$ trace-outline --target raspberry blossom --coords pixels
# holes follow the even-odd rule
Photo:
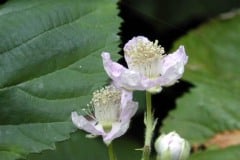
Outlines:
[[[96,136],[101,135],[103,138],[103,140],[107,145],[111,143],[112,140],[122,135],[126,132],[129,127],[131,117],[136,113],[138,106],[137,102],[132,101],[132,92],[124,91],[126,90],[121,90],[111,85],[98,90],[93,93],[93,97],[89,105],[91,108],[92,106],[93,113],[90,113],[86,116],[78,115],[77,112],[72,112],[71,117],[74,124],[76,126],[80,129],[84,130],[90,133],[90,136]]]
[[[152,93],[160,92],[163,86],[168,86],[172,85],[178,81],[182,76],[184,71],[184,67],[188,60],[188,57],[185,52],[184,46],[179,46],[178,50],[168,55],[164,54],[164,48],[159,45],[157,39],[154,43],[150,41],[145,37],[141,36],[134,37],[124,45],[124,57],[128,65],[128,69],[121,65],[111,60],[110,53],[106,52],[102,53],[103,64],[105,70],[109,76],[117,86],[125,88],[129,90],[146,90]]]
[[[155,142],[155,147],[157,154],[157,160],[186,160],[188,157],[190,153],[190,146],[188,142],[184,139],[179,136],[176,132],[170,132],[170,133],[166,135],[164,134],[158,137],[156,141]]]

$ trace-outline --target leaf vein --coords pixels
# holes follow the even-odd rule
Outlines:
[[[86,13],[83,14],[85,15],[80,15],[68,22],[60,24],[60,25],[54,27],[48,28],[50,29],[44,30],[44,31],[37,34],[26,40],[19,44],[7,49],[0,53],[1,54],[3,54],[11,51],[22,46],[22,45],[26,45],[26,43],[28,43],[36,39],[45,34],[54,30],[56,30],[66,25],[70,25],[70,24],[74,23],[79,20],[85,16],[86,16],[92,13],[93,12],[99,10],[97,9],[93,10],[92,10]]]

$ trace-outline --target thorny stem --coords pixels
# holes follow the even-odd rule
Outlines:
[[[152,136],[154,128],[153,115],[152,110],[152,106],[151,93],[147,92],[146,93],[146,113],[144,121],[145,123],[146,128],[145,131],[145,140],[143,150],[142,160],[148,160],[150,159],[151,145]]]

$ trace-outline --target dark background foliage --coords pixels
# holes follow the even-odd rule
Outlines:
[[[148,37],[152,40],[158,39],[161,45],[165,47],[166,50],[169,50],[176,39],[185,34],[190,30],[211,19],[217,16],[221,13],[232,11],[240,7],[240,0],[190,0],[166,0],[147,0],[121,0],[119,3],[120,15],[123,19],[123,21],[120,34],[122,39],[122,45],[134,36],[139,35],[143,35]]]
[[[90,1],[86,0],[44,0],[40,1],[34,0],[30,1],[24,0],[2,0],[0,4],[2,11],[0,26],[4,26],[1,31],[2,48],[5,55],[9,54],[6,43],[8,39],[10,44],[19,43],[27,48],[27,52],[13,52],[17,54],[29,54],[33,61],[27,60],[22,62],[30,63],[22,68],[32,71],[33,77],[37,72],[33,68],[35,63],[42,65],[44,72],[50,67],[41,64],[55,64],[55,57],[48,63],[43,59],[45,63],[34,57],[43,53],[47,56],[53,54],[64,62],[59,64],[61,69],[57,68],[56,72],[51,70],[48,72],[59,73],[55,75],[41,73],[40,77],[34,77],[32,81],[22,82],[11,87],[1,89],[1,113],[1,131],[6,131],[5,127],[12,129],[11,134],[15,136],[5,134],[1,135],[12,143],[16,138],[21,145],[25,145],[30,148],[23,151],[18,145],[0,146],[0,155],[9,155],[9,159],[15,156],[31,160],[54,159],[63,160],[90,159],[107,159],[107,150],[100,137],[96,140],[86,139],[85,132],[78,131],[68,136],[72,131],[69,113],[73,110],[81,109],[90,99],[92,91],[105,84],[107,77],[102,68],[101,60],[99,56],[102,50],[115,53],[120,40],[114,35],[118,30],[120,19],[116,16],[115,1],[107,0]],[[151,40],[157,39],[167,52],[175,51],[176,40],[205,23],[225,13],[234,11],[240,7],[240,0],[234,0],[140,0],[122,0],[118,2],[119,16],[123,19],[119,31],[121,40],[120,49],[130,39],[134,36],[142,35],[147,37]],[[182,106],[188,107],[194,103],[192,99],[196,100],[209,85],[201,82],[196,83],[191,78],[191,71],[188,67],[189,76],[187,81],[184,76],[180,82],[171,87],[166,88],[160,93],[153,96],[153,105],[155,115],[159,120],[154,138],[158,135],[158,128],[165,127],[162,121],[168,119],[170,129],[177,127],[171,120],[171,113],[177,107],[176,117],[180,111],[184,116],[189,114]],[[135,97],[141,104],[138,114],[134,117],[129,131],[122,137],[113,142],[119,159],[129,160],[140,159],[141,152],[133,150],[142,147],[144,128],[143,121],[145,96],[138,91]],[[43,36],[41,40],[31,42],[26,45],[22,38],[34,38],[39,31],[45,33],[45,28],[38,22],[47,22],[50,17],[50,22],[56,22],[57,26],[46,25],[49,29],[46,37]],[[224,92],[217,95],[219,91],[218,86],[214,86],[216,90],[208,93],[209,95],[216,94],[217,100],[228,94]],[[222,128],[218,123],[222,121],[215,116],[206,123],[217,121],[216,127]],[[228,155],[236,158],[238,148],[232,148]],[[49,86],[40,92],[38,86],[40,81]],[[27,10],[22,9],[33,3],[36,4],[36,8]],[[209,64],[205,65],[202,76],[207,75]],[[195,60],[205,54],[198,53],[190,58]],[[223,152],[212,152],[207,150],[213,157]],[[72,25],[73,14],[76,19],[82,19]],[[203,108],[205,110],[212,101],[207,101]],[[176,100],[181,99],[181,106],[176,106]],[[83,94],[82,98],[71,99],[79,94]],[[235,98],[229,97],[226,106]],[[21,12],[11,14],[19,7]],[[24,77],[21,72],[16,72],[20,78]],[[87,61],[81,54],[89,55]],[[220,105],[213,106],[207,114]],[[25,137],[26,141],[17,137],[20,135]],[[65,66],[65,61],[74,65]],[[67,94],[63,101],[57,101]],[[42,21],[35,18],[40,16],[44,20]],[[198,50],[193,44],[192,51]],[[119,59],[121,63],[126,65],[123,59]],[[44,103],[40,103],[39,99],[45,99]],[[33,140],[33,145],[29,144],[29,139]],[[55,125],[56,121],[65,122]],[[33,94],[27,95],[22,93],[28,92]],[[192,112],[196,109],[202,110],[198,108],[191,108]],[[106,45],[102,37],[107,39]],[[5,68],[10,70],[13,65]],[[237,103],[231,108],[236,109]],[[84,13],[90,13],[87,18]],[[217,58],[218,52],[213,52]],[[60,52],[67,57],[61,57]],[[57,28],[58,32],[51,32]],[[202,44],[200,39],[197,45]],[[122,49],[118,54],[123,54]],[[229,129],[227,124],[224,129]],[[221,58],[215,61],[221,62]],[[60,133],[56,139],[56,133]],[[6,80],[5,76],[0,79]],[[2,137],[0,142],[5,141]],[[94,85],[87,83],[91,81]],[[44,151],[42,149],[53,149]],[[207,47],[203,45],[201,49]],[[210,64],[213,59],[209,59]],[[79,59],[79,63],[74,62]],[[217,130],[214,134],[219,134]],[[7,13],[4,18],[4,12]],[[238,40],[234,39],[236,44]],[[201,61],[200,64],[206,63]],[[42,133],[46,129],[50,129]],[[14,41],[19,38],[19,41]]]
[[[152,40],[157,39],[167,52],[172,48],[173,43],[180,37],[192,30],[214,18],[215,18],[222,14],[236,10],[240,7],[240,0],[182,0],[147,0],[123,0],[118,3],[119,5],[120,12],[119,16],[123,18],[123,22],[121,25],[121,30],[120,34],[122,42],[121,47],[130,39],[134,36],[143,35]],[[180,79],[180,82],[171,87],[166,88],[159,94],[153,95],[153,104],[155,115],[159,120],[156,128],[161,127],[162,121],[168,114],[168,112],[176,107],[176,99],[180,97],[194,85],[189,82]],[[142,141],[144,137],[144,125],[142,122],[143,114],[139,114],[134,120],[129,132],[140,141]],[[126,65],[122,58],[120,62]],[[158,136],[158,131],[156,131],[155,136]],[[145,98],[142,95],[141,98]],[[120,54],[122,54],[121,50]]]

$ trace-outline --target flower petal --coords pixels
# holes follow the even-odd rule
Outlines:
[[[119,118],[122,123],[130,122],[130,120],[135,114],[138,108],[138,102],[128,101],[125,107],[122,107],[122,110],[120,114],[120,118]]]
[[[188,57],[185,52],[184,46],[180,46],[178,49],[178,50],[171,54],[169,54],[163,58],[160,65],[161,71],[161,76],[158,80],[161,86],[168,86],[173,84],[177,82],[177,80],[181,78],[183,74],[184,70],[184,67],[188,60]]]
[[[138,37],[134,37],[125,44],[123,50],[124,50],[124,54],[125,53],[131,52],[133,50],[137,50],[136,47],[137,45],[138,47],[139,43],[145,44],[150,42],[149,39],[143,36],[136,36]],[[125,54],[124,55],[124,57],[127,63],[129,68],[132,68],[128,65],[132,64],[132,58],[130,58],[128,54]]]
[[[142,76],[137,72],[127,69],[127,70],[122,73],[121,76],[118,81],[115,81],[119,84],[124,88],[131,90],[144,90],[145,88],[142,84],[141,82],[142,78]]]
[[[96,125],[97,122],[94,120],[91,121],[87,120],[84,116],[80,116],[76,113],[78,112],[72,112],[71,116],[73,124],[80,129],[84,130],[84,131],[88,132],[93,135],[105,135],[105,133],[101,125],[100,124]]]
[[[174,53],[170,54],[167,56],[162,60],[159,68],[162,68],[161,72],[163,75],[155,79],[150,79],[138,72],[130,69],[128,69],[121,65],[117,63],[112,61],[109,53],[107,52],[103,52],[102,55],[103,62],[104,68],[109,77],[114,81],[112,82],[115,86],[120,88],[124,88],[128,90],[147,90],[152,93],[156,93],[160,92],[162,88],[161,86],[165,86],[170,85],[175,83],[177,79],[181,78],[183,72],[182,70],[179,74],[179,68],[177,67],[183,68],[184,71],[184,66],[187,61],[187,57],[184,51],[184,47],[182,46]],[[180,60],[177,58],[181,58]]]
[[[127,52],[130,50],[131,50],[136,47],[139,43],[149,43],[150,42],[148,38],[143,36],[136,36],[138,37],[134,37],[125,44],[123,49],[126,53]]]
[[[147,79],[145,78],[139,73],[135,71],[131,70],[128,69],[121,65],[117,63],[112,61],[109,53],[107,52],[103,52],[102,55],[103,62],[104,68],[109,77],[113,80],[114,85],[118,86],[116,87],[121,87],[130,90],[145,90],[147,86],[143,85],[142,80],[143,80]]]
[[[109,77],[113,78],[112,77],[116,78],[120,76],[122,73],[123,72],[128,69],[126,69],[126,68],[121,65],[117,63],[112,61],[111,58],[110,53],[106,52],[104,52],[101,54],[103,61],[103,65],[105,70],[109,76]]]
[[[126,89],[121,89],[121,106],[126,106],[128,101],[132,101],[133,96],[133,92],[132,91],[124,90]]]
[[[105,143],[105,144],[109,145],[113,139],[117,138],[121,136],[126,132],[129,127],[129,122],[127,123],[114,123],[113,122],[111,131],[104,136],[103,135],[103,140]]]

